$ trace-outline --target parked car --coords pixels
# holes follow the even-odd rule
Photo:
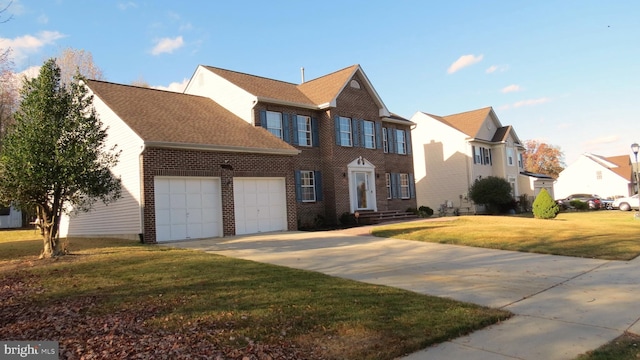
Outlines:
[[[562,209],[566,209],[573,208],[570,201],[578,200],[588,204],[588,208],[594,210],[601,208],[602,199],[600,196],[592,194],[572,194],[565,198],[556,200],[556,202],[560,207]]]
[[[614,201],[612,205],[613,208],[616,208],[623,211],[628,211],[632,209],[640,209],[639,199],[638,194],[636,194],[630,197],[625,197],[619,198]]]

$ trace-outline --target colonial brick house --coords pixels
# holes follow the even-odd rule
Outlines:
[[[291,230],[320,223],[338,223],[344,213],[377,213],[394,210],[400,212],[416,206],[410,131],[412,122],[389,112],[360,67],[356,65],[299,85],[207,66],[198,67],[183,94],[98,81],[88,81],[87,85],[93,94],[96,110],[109,132],[108,145],[117,145],[121,152],[120,163],[112,170],[123,180],[123,198],[108,206],[99,206],[92,212],[62,219],[61,236],[96,236],[140,237],[144,242],[151,242]]]

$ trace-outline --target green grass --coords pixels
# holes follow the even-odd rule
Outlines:
[[[591,351],[576,358],[576,360],[635,360],[640,358],[640,335],[626,333],[621,336],[595,350]]]
[[[304,351],[317,352],[325,359],[391,359],[470,332],[509,317],[507,312],[441,298],[426,296],[388,287],[365,284],[315,273],[236,259],[201,252],[146,245],[114,239],[71,239],[68,246],[73,254],[54,260],[37,260],[42,242],[24,231],[0,232],[0,280],[27,276],[41,290],[30,295],[29,302],[43,308],[52,303],[68,303],[87,298],[96,299],[97,305],[83,311],[92,316],[148,308],[156,309],[158,315],[145,320],[145,325],[163,331],[170,330],[179,332],[195,324],[208,331],[212,343],[242,349],[252,341],[275,346],[285,341]]]
[[[640,221],[634,219],[633,212],[611,211],[568,212],[559,214],[556,219],[546,220],[520,216],[465,216],[443,219],[451,221],[435,221],[413,222],[377,227],[373,230],[372,235],[438,243],[453,244],[518,251],[579,257],[618,260],[631,260],[640,254],[640,242],[638,238],[640,231]]]

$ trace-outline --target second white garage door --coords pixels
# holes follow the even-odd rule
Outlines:
[[[274,231],[282,231],[287,229],[286,195],[285,178],[234,178],[235,227],[237,235]]]
[[[156,224],[156,241],[160,242],[165,241],[195,238],[217,237],[222,236],[222,225],[220,179],[216,178],[181,177],[155,177],[154,185]]]

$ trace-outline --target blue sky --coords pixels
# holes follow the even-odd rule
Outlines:
[[[141,78],[153,86],[174,87],[188,79],[200,63],[295,83],[300,82],[300,68],[305,67],[306,80],[318,77],[354,64],[360,64],[388,108],[399,115],[409,118],[417,111],[446,115],[492,106],[503,125],[512,125],[521,140],[537,139],[560,147],[569,165],[584,151],[606,156],[631,154],[630,144],[640,140],[640,1],[556,1],[470,0],[360,1],[340,0],[306,1],[282,0],[184,1],[14,0],[1,19],[12,16],[9,21],[0,25],[0,48],[12,47],[17,72],[40,64],[67,47],[90,51],[108,81],[128,84]]]

